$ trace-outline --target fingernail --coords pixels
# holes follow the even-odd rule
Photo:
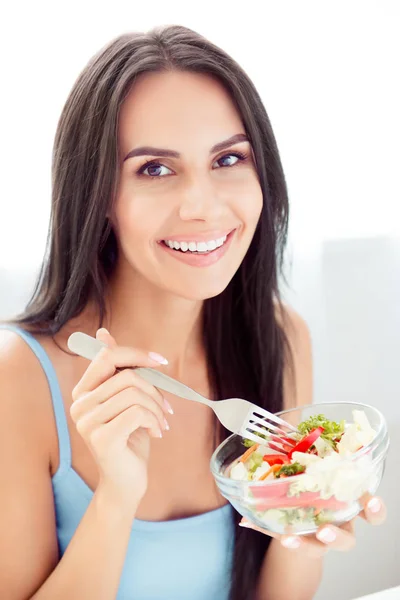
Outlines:
[[[292,536],[288,536],[290,537],[286,537],[281,540],[281,544],[285,547],[291,549],[295,549],[299,548],[301,542],[300,541],[298,537]]]
[[[98,332],[104,332],[110,335],[109,331],[105,328],[103,327],[99,329]]]
[[[316,536],[321,542],[325,543],[329,543],[333,542],[336,538],[336,534],[332,529],[328,528],[325,528],[317,532]]]
[[[168,411],[171,415],[175,413],[174,412],[170,404],[166,399],[167,398],[163,397],[164,403]]]
[[[161,355],[157,353],[153,352],[149,352],[148,356],[153,360],[159,363],[159,364],[166,365],[168,364],[168,360]]]
[[[245,521],[240,521],[239,524],[239,526],[246,528],[252,528],[251,524],[249,522]]]
[[[379,499],[375,497],[373,498],[371,498],[367,504],[367,509],[373,513],[378,513],[381,509],[381,503]]]
[[[170,428],[170,427],[167,420],[165,419],[167,418],[164,418],[165,428],[167,430],[171,429]]]

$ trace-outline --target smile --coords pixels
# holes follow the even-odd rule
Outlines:
[[[190,241],[190,237],[186,240],[179,241],[172,239],[161,240],[157,245],[170,256],[190,266],[199,267],[207,267],[215,264],[225,255],[231,243],[237,229],[234,229],[220,237],[212,239],[197,241]]]
[[[213,240],[197,242],[189,241],[183,241],[181,242],[173,240],[163,240],[163,243],[172,249],[183,252],[198,253],[207,253],[215,250],[220,247],[225,243],[227,239],[227,235]]]

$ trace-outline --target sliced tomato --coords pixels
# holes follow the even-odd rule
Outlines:
[[[318,438],[319,438],[325,429],[322,427],[318,427],[314,429],[292,448],[288,454],[289,460],[294,452],[300,452],[304,453],[307,452]]]
[[[264,455],[263,457],[263,461],[266,461],[271,466],[278,464],[282,464],[281,465],[290,463],[289,462],[289,458],[285,455],[273,454],[269,455]]]

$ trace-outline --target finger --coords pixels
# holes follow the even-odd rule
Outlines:
[[[123,412],[129,408],[136,405],[142,406],[155,415],[162,430],[170,429],[168,423],[160,406],[149,396],[140,390],[132,388],[127,388],[97,406],[92,410],[82,415],[76,422],[76,426],[78,431],[83,437],[87,437],[92,431],[102,425],[110,422]]]
[[[349,522],[340,527],[336,527],[332,525],[320,527],[316,534],[316,538],[322,545],[335,550],[345,552],[351,550],[355,545],[356,541],[354,533],[354,522]]]
[[[125,390],[130,388],[139,389],[145,394],[153,399],[165,413],[170,412],[162,395],[156,388],[144,380],[131,369],[125,369],[114,375],[103,383],[99,385],[96,389],[81,396],[74,401],[70,408],[70,413],[74,423],[85,414],[94,409],[100,404],[107,401],[112,397]]]
[[[105,328],[100,328],[96,333],[96,339],[103,342],[104,343],[110,348],[114,348],[118,345],[117,344],[116,340],[112,337],[109,331]]]
[[[134,405],[97,430],[99,433],[96,435],[104,436],[110,440],[121,438],[128,440],[129,436],[135,431],[140,428],[146,429],[152,437],[161,438],[162,434],[158,421],[155,415],[142,406],[138,405]]]
[[[369,523],[373,525],[379,525],[385,522],[387,515],[387,509],[383,501],[380,497],[374,496],[370,494],[365,494],[361,501],[363,509],[358,515]]]
[[[300,550],[306,552],[308,556],[316,558],[323,556],[327,552],[328,548],[313,537],[290,535],[281,535],[259,527],[246,519],[243,518],[239,525],[243,527],[249,528],[279,540],[283,547],[291,551]]]
[[[250,521],[243,517],[241,521],[239,522],[239,526],[243,527],[244,528],[252,529],[261,533],[268,536],[279,539],[281,537],[280,534],[275,533],[265,529],[259,527]]]
[[[103,347],[90,364],[82,377],[73,390],[72,395],[74,401],[83,394],[93,390],[115,374],[117,368],[141,366],[153,368],[167,363],[166,359],[158,355],[153,353],[149,354],[140,350],[128,347],[117,346],[113,348]],[[153,357],[158,356],[158,360]]]

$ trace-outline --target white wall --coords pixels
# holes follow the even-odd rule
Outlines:
[[[400,426],[400,390],[399,367],[400,345],[400,238],[383,237],[341,240],[332,240],[323,244],[319,256],[303,258],[300,251],[293,267],[293,280],[298,282],[296,293],[286,295],[301,312],[311,326],[315,359],[315,402],[354,401],[375,405],[383,412],[389,424],[391,443],[385,475],[379,491],[388,505],[389,515],[387,523],[379,528],[372,528],[360,520],[357,524],[357,547],[349,554],[328,553],[323,583],[315,600],[349,600],[361,595],[400,584],[400,521],[397,515],[400,497],[397,474],[400,468],[400,439],[397,433]]]
[[[356,400],[377,405],[389,419],[393,441],[382,491],[391,512],[386,526],[374,529],[360,522],[358,548],[349,555],[329,554],[319,600],[345,600],[400,583],[398,568],[400,524],[396,514],[400,493],[395,488],[400,443],[395,435],[400,421],[398,364],[400,331],[400,218],[399,145],[400,133],[398,75],[400,11],[397,0],[360,0],[215,3],[203,0],[200,11],[191,3],[176,2],[143,4],[128,2],[71,2],[48,9],[39,2],[7,5],[0,42],[3,88],[0,100],[2,187],[0,198],[0,318],[18,311],[26,299],[43,252],[49,212],[51,147],[57,120],[71,85],[92,54],[113,37],[125,31],[146,29],[160,23],[180,23],[196,29],[229,51],[251,75],[263,97],[277,137],[288,182],[292,206],[290,253],[294,262],[287,297],[309,322],[314,342],[315,401]]]

